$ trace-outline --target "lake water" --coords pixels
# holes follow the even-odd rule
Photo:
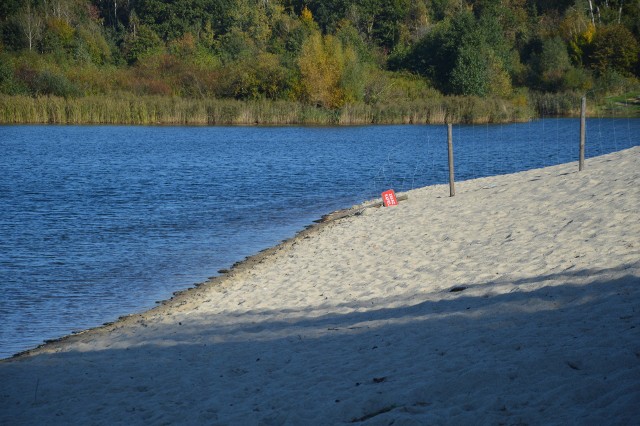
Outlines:
[[[290,237],[322,215],[378,196],[389,187],[399,191],[447,181],[446,126],[376,126],[329,128],[291,127],[0,126],[0,357],[6,357],[51,339],[114,320],[120,316],[153,307],[155,302],[169,298],[174,291],[187,288],[246,257]],[[574,119],[547,119],[523,124],[467,126],[454,126],[456,180],[513,172],[577,160],[579,121]],[[594,119],[587,122],[587,158],[640,144],[640,119]]]

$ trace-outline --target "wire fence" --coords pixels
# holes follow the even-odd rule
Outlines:
[[[559,113],[560,107],[549,102],[542,104],[541,118],[522,123],[496,124],[452,124],[452,132],[455,157],[454,166],[456,180],[466,180],[580,161],[581,117],[568,118]],[[393,187],[400,192],[429,184],[444,183],[448,182],[447,125],[432,126],[426,125],[417,149],[410,141],[396,141],[388,146],[386,159],[380,166],[371,183],[372,194]],[[592,108],[587,101],[585,112],[590,115],[585,120],[584,155],[586,159],[640,145],[640,118],[633,117],[633,108],[640,108],[640,98],[625,98],[606,108]],[[405,148],[413,151],[407,155]],[[586,100],[594,94],[587,94]],[[580,109],[580,99],[576,108]]]

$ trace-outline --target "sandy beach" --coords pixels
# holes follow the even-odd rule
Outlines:
[[[0,363],[0,425],[90,424],[333,425],[529,424],[632,425],[640,423],[640,146],[589,160],[580,173],[576,163],[456,183],[456,197],[449,197],[448,184],[409,191],[407,200],[391,208],[356,206],[344,217],[323,223],[276,247],[251,258],[223,276],[179,294],[150,311],[125,317],[114,323],[53,342]]]

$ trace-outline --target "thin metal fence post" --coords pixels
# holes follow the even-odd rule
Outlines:
[[[455,194],[454,171],[454,158],[453,154],[452,133],[452,124],[448,124],[448,153],[449,173],[450,193],[450,197],[453,197]]]
[[[581,109],[580,132],[580,138],[579,159],[579,171],[582,171],[584,169],[585,153],[586,126],[586,96],[582,97],[581,104]]]

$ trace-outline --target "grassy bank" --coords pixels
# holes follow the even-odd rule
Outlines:
[[[315,107],[295,102],[279,101],[243,101],[152,96],[140,97],[125,95],[119,97],[91,96],[74,98],[14,96],[0,95],[0,124],[78,124],[175,125],[284,125],[293,124],[326,125],[395,124],[441,124],[449,121],[455,123],[498,123],[529,120],[534,116],[533,111],[526,102],[521,102],[469,97],[441,97],[401,103],[368,105],[363,103],[347,105],[336,110]]]
[[[640,117],[640,91],[623,95],[609,97],[605,99],[600,110],[602,115],[609,115],[631,117]]]
[[[51,96],[39,97],[0,95],[0,124],[108,124],[141,125],[351,125],[378,124],[443,124],[447,122],[471,124],[520,122],[543,116],[579,116],[581,95],[577,94],[541,94],[507,100],[491,98],[463,97],[442,97],[389,104],[379,103],[372,105],[361,103],[348,105],[336,110],[314,107],[296,102],[278,101],[249,101],[202,99],[188,99],[176,97],[123,95],[119,97],[95,96],[68,98]],[[629,94],[621,97],[588,101],[588,116],[640,116],[640,106],[638,94]]]

